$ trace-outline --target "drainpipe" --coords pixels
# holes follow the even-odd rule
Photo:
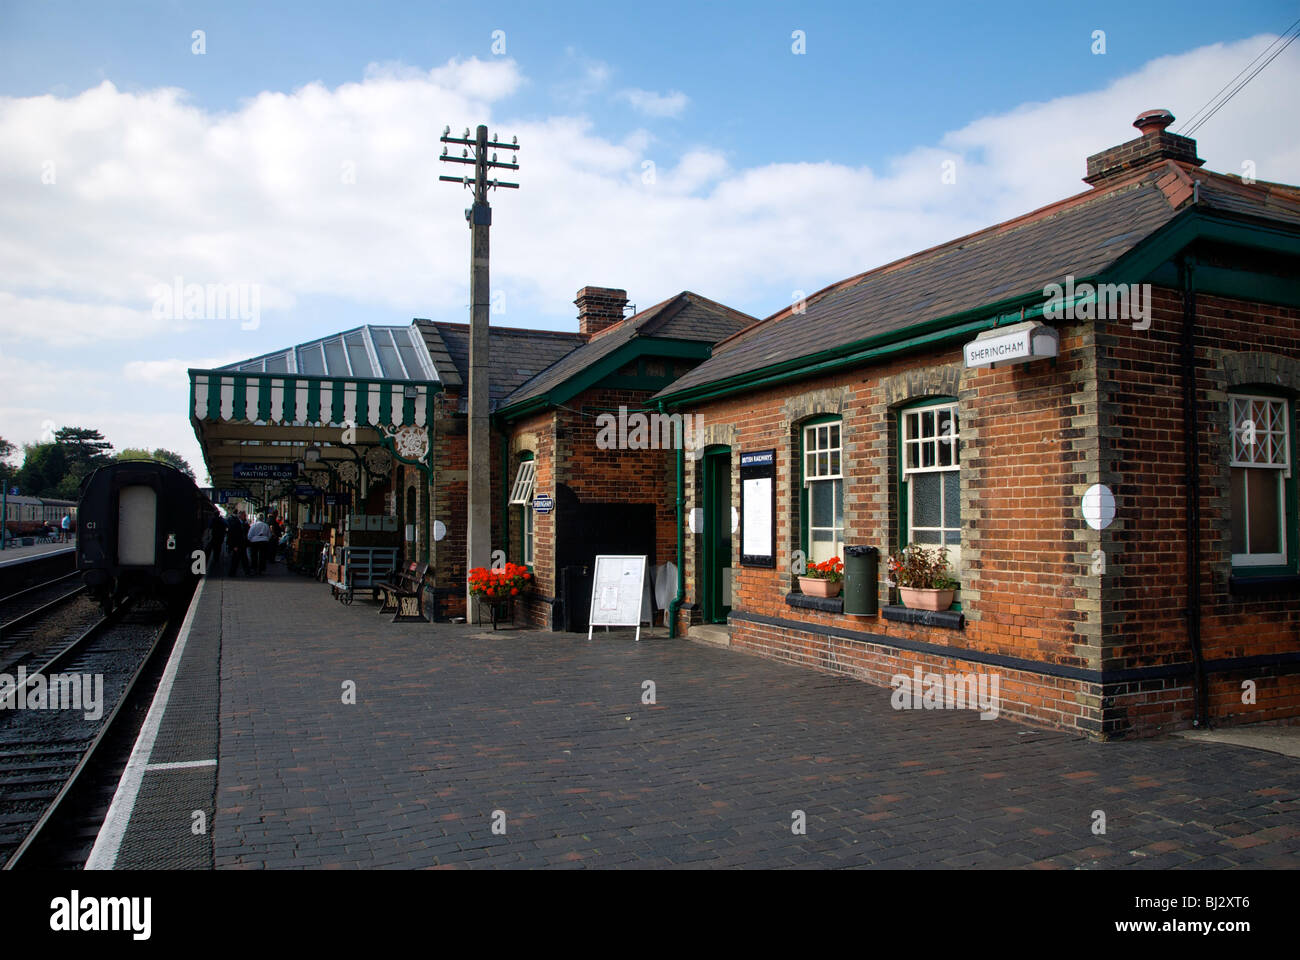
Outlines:
[[[677,592],[669,607],[669,639],[676,638],[678,626],[678,612],[684,600],[685,581],[684,544],[684,481],[685,435],[683,431],[681,444],[677,444],[675,470],[676,484],[677,542]],[[661,401],[658,406],[661,414],[665,413],[665,404]]]
[[[1195,364],[1195,324],[1194,259],[1185,255],[1179,259],[1183,306],[1180,352],[1182,375],[1185,446],[1186,528],[1187,632],[1193,660],[1194,680],[1194,728],[1204,728],[1208,723],[1206,680],[1202,652],[1201,621],[1201,581],[1200,502],[1201,484],[1199,454],[1199,416]]]
[[[511,483],[509,473],[509,437],[502,423],[501,448],[502,466],[501,470],[502,508],[502,548],[505,552],[508,560],[510,540],[509,505]]]

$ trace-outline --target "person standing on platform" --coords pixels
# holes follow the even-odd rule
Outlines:
[[[253,575],[260,576],[265,574],[270,535],[270,529],[262,515],[258,515],[248,529],[248,540],[253,562]]]
[[[268,552],[268,563],[275,563],[277,560],[277,554],[280,542],[283,525],[280,517],[276,514],[272,514],[268,520],[269,531]]]
[[[232,511],[228,518],[226,539],[228,549],[230,553],[229,576],[233,577],[238,575],[238,570],[242,565],[245,575],[251,575],[249,567],[247,552],[247,531],[243,524],[242,515]]]
[[[219,512],[215,512],[209,526],[210,536],[208,547],[208,570],[215,571],[222,556],[222,548],[226,535],[227,525],[225,520]]]
[[[62,533],[61,538],[61,542],[68,542],[70,539],[71,527],[71,521],[70,514],[66,513],[62,516],[61,525],[61,529]]]

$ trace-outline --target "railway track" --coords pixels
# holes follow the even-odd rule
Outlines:
[[[0,598],[0,644],[15,635],[20,635],[52,613],[86,592],[86,587],[79,583],[72,583],[79,574],[75,571],[43,582]]]
[[[149,679],[156,680],[178,620],[155,608],[127,603],[107,617],[101,617],[28,674],[22,690],[10,689],[0,712],[0,860],[6,869],[40,867],[78,868],[83,864],[129,754],[130,745],[147,709]],[[74,687],[82,692],[79,702],[73,694]],[[44,688],[43,702],[36,695]]]

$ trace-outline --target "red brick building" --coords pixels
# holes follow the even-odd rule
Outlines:
[[[715,343],[753,323],[754,318],[687,291],[624,319],[627,296],[623,290],[585,286],[577,295],[580,346],[507,394],[496,408],[494,423],[503,440],[502,462],[512,483],[492,500],[503,505],[494,520],[494,543],[503,543],[509,560],[532,567],[536,588],[519,613],[528,622],[547,629],[585,629],[590,597],[590,569],[596,554],[645,554],[651,567],[677,562],[674,445],[691,442],[690,432],[666,421],[648,398],[708,358]]]
[[[997,676],[1001,713],[1098,737],[1138,736],[1193,725],[1300,717],[1300,507],[1295,480],[1300,359],[1300,189],[1203,171],[1193,140],[1165,132],[1171,116],[1156,110],[1139,118],[1141,136],[1087,159],[1087,191],[1021,217],[835,284],[717,344],[711,357],[654,396],[671,411],[703,417],[702,458],[679,456],[684,501],[678,525],[686,546],[677,630],[715,623],[733,648],[889,686],[918,667],[927,674]],[[793,571],[799,564],[842,554],[847,544],[880,549],[879,613],[846,616],[842,599],[805,596]],[[937,614],[905,608],[887,581],[884,557],[911,542],[942,547],[960,585],[953,608]],[[771,494],[740,467],[772,453]]]

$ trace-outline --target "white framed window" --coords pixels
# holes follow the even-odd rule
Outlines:
[[[1285,499],[1286,481],[1290,476],[1290,410],[1288,401],[1274,397],[1249,395],[1231,395],[1232,441],[1230,497],[1232,517],[1231,540],[1232,564],[1240,566],[1260,566],[1283,565],[1287,563],[1287,511]]]
[[[818,563],[843,554],[844,529],[841,421],[833,421],[807,425],[803,431],[804,482],[807,508],[805,518],[808,563]]]
[[[960,435],[957,403],[948,401],[902,410],[903,475],[907,515],[906,542],[946,547],[951,575],[956,577],[960,568],[961,517],[960,510]]]
[[[841,423],[836,421],[807,426],[804,430],[804,482],[819,480],[841,478]]]
[[[509,504],[514,505],[531,505],[534,484],[536,464],[535,460],[524,460],[520,465],[510,496]]]

